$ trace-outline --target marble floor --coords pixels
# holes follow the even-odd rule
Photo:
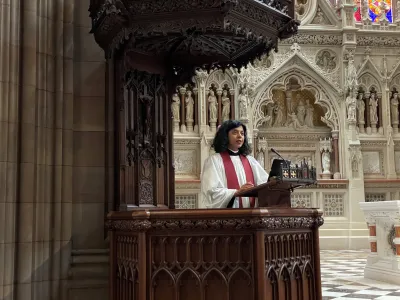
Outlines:
[[[321,257],[322,289],[323,299],[346,300],[368,300],[372,299],[385,300],[400,300],[400,286],[367,279],[364,278],[364,268],[366,260],[369,251],[348,251],[350,250],[339,251],[321,250]]]

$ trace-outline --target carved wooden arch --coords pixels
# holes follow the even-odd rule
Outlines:
[[[329,127],[334,131],[339,130],[339,124],[341,123],[339,111],[339,106],[338,102],[331,100],[335,98],[329,93],[326,90],[314,77],[298,67],[295,67],[277,76],[273,79],[267,81],[262,85],[267,87],[262,91],[254,102],[252,109],[253,113],[253,128],[257,128],[262,125],[265,121],[262,111],[262,107],[272,101],[272,89],[281,88],[285,89],[287,85],[292,78],[295,78],[299,84],[301,90],[310,90],[314,94],[316,101],[314,102],[324,108],[326,114],[320,119]]]

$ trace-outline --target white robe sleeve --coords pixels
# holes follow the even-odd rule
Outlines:
[[[247,157],[249,161],[249,162],[252,167],[255,183],[256,186],[260,185],[267,182],[268,180],[269,175],[255,158],[249,155]]]
[[[226,208],[228,204],[233,197],[237,189],[230,189],[226,188],[227,185],[225,171],[222,164],[219,160],[223,161],[219,154],[214,154],[206,159],[205,161],[201,178],[201,186],[202,198],[199,204],[199,208]]]

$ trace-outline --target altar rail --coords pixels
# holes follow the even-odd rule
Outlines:
[[[107,226],[110,236],[110,299],[127,300],[177,300],[209,300],[213,299],[230,300],[255,299],[259,300],[272,299],[276,300],[321,299],[321,285],[318,228],[323,224],[322,213],[315,209],[291,209],[284,209],[152,210],[121,212],[113,212],[108,215]]]

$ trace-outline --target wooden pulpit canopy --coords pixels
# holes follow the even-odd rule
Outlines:
[[[204,0],[200,1],[186,0],[172,0],[168,1],[160,0],[91,0],[89,9],[92,20],[92,31],[96,41],[104,50],[107,56],[111,55],[116,48],[124,48],[133,55],[139,54],[163,59],[178,73],[197,67],[206,68],[235,66],[239,68],[245,65],[264,54],[268,54],[272,49],[277,49],[278,40],[287,38],[297,33],[298,22],[294,20],[294,1],[286,0],[269,1],[265,0]]]

